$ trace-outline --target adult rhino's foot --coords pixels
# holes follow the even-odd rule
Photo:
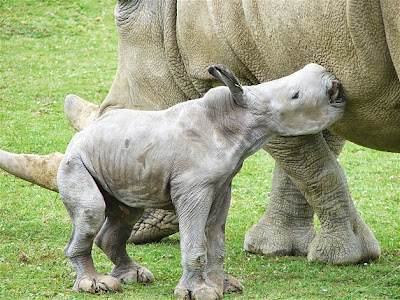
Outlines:
[[[149,284],[154,281],[154,276],[151,271],[146,268],[135,262],[130,266],[128,267],[124,266],[114,267],[115,268],[111,271],[110,275],[120,280],[120,282],[125,284],[129,284],[133,282],[137,282],[143,284]]]
[[[378,259],[380,255],[380,248],[378,243],[371,231],[362,219],[358,215],[350,222],[351,224],[348,228],[342,229],[335,228],[330,231],[323,231],[319,234],[316,237],[309,246],[308,259],[311,261],[316,261],[339,265],[344,265],[360,263]]]
[[[158,241],[165,237],[173,234],[179,231],[178,219],[174,211],[159,209],[146,209],[143,214],[140,220],[136,223],[134,227],[131,235],[129,239],[128,238],[128,243],[141,244]]]
[[[223,280],[225,276],[225,272],[218,272],[212,271],[205,275],[204,272],[184,270],[183,275],[180,280],[174,291],[174,295],[179,299],[213,299],[211,300],[220,299],[223,297]]]
[[[289,218],[288,216],[278,215],[272,215],[267,211],[257,224],[256,224],[246,233],[244,243],[244,249],[252,253],[261,254],[269,256],[299,255],[306,256],[308,246],[314,238],[316,233],[312,219],[308,218]]]
[[[90,293],[94,294],[110,292],[122,292],[121,286],[118,279],[108,275],[99,275],[93,276],[84,276],[76,280],[74,287],[74,291]]]

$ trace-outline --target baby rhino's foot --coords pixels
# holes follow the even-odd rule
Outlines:
[[[121,282],[125,284],[129,284],[133,282],[137,282],[143,284],[149,284],[154,281],[154,276],[151,271],[144,267],[136,263],[134,266],[126,269],[118,268],[114,268],[111,273],[112,276],[118,278]]]
[[[243,286],[239,281],[239,280],[234,277],[230,275],[225,274],[224,283],[224,294],[233,293],[240,293],[242,292],[244,287]]]
[[[220,293],[226,294],[233,293],[241,293],[243,290],[243,286],[239,281],[239,280],[234,277],[223,272],[210,272],[209,274],[208,272],[208,277],[214,284],[214,286],[218,287],[219,294]]]
[[[222,295],[215,287],[209,286],[203,283],[203,284],[199,285],[194,288],[190,289],[184,286],[185,285],[178,284],[174,291],[175,296],[179,299],[184,299],[203,300],[207,299],[208,300],[213,300],[222,299]]]
[[[85,292],[95,294],[110,292],[122,292],[121,286],[118,279],[108,275],[99,275],[97,276],[84,276],[76,280],[74,287],[74,290],[80,292]]]

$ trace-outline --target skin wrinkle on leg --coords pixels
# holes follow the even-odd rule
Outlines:
[[[269,151],[280,164],[283,165],[293,181],[303,192],[311,206],[313,206],[321,222],[322,230],[310,244],[308,255],[309,259],[340,264],[343,262],[356,262],[362,259],[364,249],[362,249],[364,242],[359,239],[352,230],[351,219],[357,220],[359,217],[354,209],[344,174],[333,154],[325,156],[327,144],[321,133],[317,135],[297,138],[284,138],[286,145],[290,150],[295,149],[294,155],[300,160],[312,160],[308,165],[311,169],[303,169],[299,170],[297,164],[291,164],[292,160],[285,161],[284,152],[277,151],[283,146],[277,145],[276,149],[272,148],[275,144],[268,146]],[[312,147],[315,155],[307,157],[310,145],[316,145],[319,147]],[[365,240],[369,239],[373,244],[377,244],[373,236],[368,235]],[[331,232],[335,232],[335,238],[327,239]],[[333,247],[334,242],[344,246],[338,247]]]
[[[325,154],[327,145],[323,139],[321,134],[310,136],[319,142],[306,141],[302,142],[301,140],[310,140],[310,138],[305,136],[298,138],[284,138],[286,147],[283,150],[281,144],[276,147],[276,143],[272,143],[266,146],[269,152],[288,173],[289,171],[291,179],[297,182],[296,183],[307,197],[309,202],[314,206],[320,203],[313,203],[315,197],[316,199],[330,192],[329,188],[342,181],[344,177],[335,178],[335,172],[338,165],[336,159],[333,155],[330,156],[322,155],[323,151]],[[299,161],[306,162],[306,168],[299,168]],[[311,146],[315,155],[310,156],[309,154]],[[294,156],[296,160],[290,159],[286,160],[287,156]],[[318,144],[318,148],[312,146]],[[334,181],[330,180],[332,177]],[[297,143],[298,140],[301,144]],[[321,153],[318,157],[318,153]],[[293,148],[291,142],[294,146]]]
[[[380,254],[379,246],[372,233],[358,214],[351,198],[345,175],[337,161],[337,157],[343,148],[345,141],[326,130],[322,134],[298,138],[280,138],[271,145],[271,153],[277,160],[274,173],[270,202],[266,212],[258,223],[251,228],[246,234],[245,243],[245,249],[255,253],[260,253],[268,255],[291,255],[295,254],[308,255],[308,259],[337,264],[358,262],[378,258]],[[320,235],[315,232],[313,221],[313,211],[319,217],[322,229]],[[329,146],[330,156],[310,156],[308,151],[315,150],[316,155],[325,151]],[[307,161],[308,170],[300,169],[299,160],[303,162]],[[290,178],[281,166],[288,170],[291,176]],[[310,178],[318,179],[310,183]],[[311,145],[318,145],[310,150]],[[305,142],[299,143],[302,138]],[[299,188],[294,185],[293,180]],[[303,227],[302,231],[298,229]]]
[[[252,252],[261,253],[269,255],[307,255],[307,248],[309,244],[316,235],[313,218],[314,210],[307,201],[304,196],[294,184],[290,178],[277,161],[275,164],[273,180],[271,188],[269,204],[265,213],[258,223],[253,226],[246,235],[245,244],[245,248]],[[323,136],[328,138],[328,146],[338,154],[344,145],[345,141],[333,135],[326,129]],[[299,163],[297,159],[291,159],[291,162],[295,164]],[[302,150],[297,148],[297,152]]]
[[[215,197],[215,193],[214,189],[204,186],[199,188],[198,186],[182,191],[176,188],[171,194],[176,211],[179,219],[180,226],[180,239],[182,259],[181,264],[183,268],[183,274],[174,292],[176,297],[184,299],[192,297],[195,298],[198,296],[213,299],[218,299],[222,297],[222,293],[219,293],[217,289],[207,275],[207,248],[208,246],[206,234],[206,226],[208,217]],[[185,205],[189,200],[192,205]]]
[[[341,170],[336,161],[336,159],[333,155],[325,156],[327,145],[323,139],[322,134],[311,136],[311,139],[318,140],[313,143],[309,142],[300,142],[299,139],[310,139],[309,137],[293,138],[295,146],[298,141],[303,144],[298,145],[295,153],[289,155],[295,155],[299,161],[309,161],[306,168],[298,168],[297,164],[292,165],[292,161],[286,162],[280,151],[279,153],[273,146],[268,146],[268,150],[274,158],[278,160],[299,188],[302,190],[311,206],[316,210],[320,207],[326,208],[331,206],[330,194],[335,194],[336,197],[342,196],[342,206],[346,204],[349,200],[349,194],[346,188],[346,182],[343,182],[345,176],[337,176],[338,169]],[[306,154],[310,151],[309,147],[312,147],[316,155],[310,156]],[[288,149],[285,154],[293,149],[287,141]],[[340,210],[346,216],[346,210]],[[318,148],[311,145],[318,145]],[[319,153],[322,153],[318,156],[315,156]]]

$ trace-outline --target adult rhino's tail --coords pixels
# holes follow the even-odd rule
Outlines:
[[[16,154],[0,150],[0,168],[20,178],[38,185],[52,191],[58,192],[57,181],[57,173],[59,165],[64,155],[60,153],[55,153],[43,156],[31,154]]]

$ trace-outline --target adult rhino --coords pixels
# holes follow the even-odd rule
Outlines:
[[[99,109],[100,116],[111,109],[128,108],[147,110],[167,108],[179,102],[200,97],[217,82],[203,72],[206,67],[216,62],[227,64],[244,84],[255,84],[289,74],[310,62],[319,63],[335,74],[342,82],[347,93],[348,103],[343,119],[325,132],[311,136],[291,137],[279,137],[265,147],[276,161],[269,206],[263,218],[246,233],[245,248],[250,251],[270,255],[308,255],[308,259],[337,264],[350,264],[378,258],[380,254],[379,246],[371,231],[357,213],[352,201],[345,176],[336,159],[343,147],[346,139],[370,148],[400,152],[400,35],[399,6],[395,0],[299,1],[248,0],[244,1],[170,1],[137,1],[119,1],[114,12],[119,36],[119,60],[117,73],[110,91]],[[15,155],[1,151],[0,160],[1,167],[18,176],[53,190],[57,190],[55,178],[58,165],[63,155],[57,154],[47,156]],[[175,217],[164,211],[147,211],[147,219],[136,225],[141,231],[136,234],[142,241],[155,240],[178,230]],[[98,108],[73,95],[66,98],[66,113],[76,128],[82,128],[98,115]],[[321,221],[322,232],[316,233],[313,222],[314,212]]]

